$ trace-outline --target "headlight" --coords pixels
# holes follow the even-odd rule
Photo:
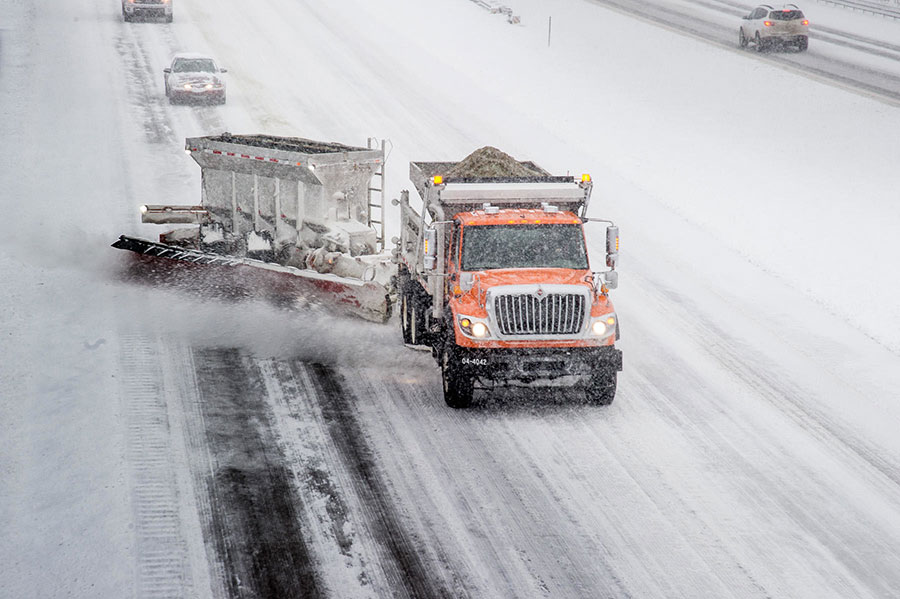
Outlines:
[[[599,337],[605,337],[615,332],[616,325],[617,321],[615,313],[609,313],[593,321],[591,328],[592,334]]]
[[[184,84],[183,88],[188,91],[190,91],[192,88],[191,84],[187,83],[189,84]]]
[[[207,83],[205,86],[206,89],[211,89],[213,88],[213,84],[211,83]]]
[[[465,334],[471,337],[480,338],[485,338],[489,337],[489,329],[485,323],[467,316],[459,316],[458,322],[460,327]]]

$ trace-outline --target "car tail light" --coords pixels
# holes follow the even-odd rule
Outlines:
[[[808,26],[809,25],[809,21],[808,20],[804,20],[800,23],[804,26]]]
[[[773,25],[774,24],[772,21],[768,21],[768,20],[763,22],[764,26],[768,27]]]

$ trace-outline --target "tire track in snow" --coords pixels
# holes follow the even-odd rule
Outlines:
[[[439,378],[405,374],[400,375],[353,369],[345,375],[359,397],[373,397],[375,401],[366,401],[367,430],[378,436],[379,458],[391,474],[392,483],[418,526],[417,535],[430,539],[428,548],[442,558],[451,576],[473,596],[630,597],[634,592],[616,562],[615,549],[587,523],[593,520],[580,511],[584,504],[567,505],[554,482],[555,475],[531,457],[537,438],[515,432],[521,419],[530,420],[534,410],[544,416],[560,412],[576,415],[582,410],[571,408],[572,394],[558,390],[548,407],[545,392],[523,398],[521,389],[500,401],[484,402],[469,411],[448,410],[441,399]],[[541,439],[564,446],[567,440],[557,438],[552,426],[540,430]],[[569,471],[561,466],[563,479]],[[587,512],[597,507],[592,502]]]
[[[651,285],[641,281],[639,287],[660,306],[670,322],[691,323],[685,333],[709,362],[737,381],[740,387],[761,410],[753,410],[751,419],[744,411],[755,404],[737,405],[710,392],[706,381],[713,369],[702,370],[660,345],[656,350],[665,366],[658,369],[645,366],[635,382],[660,401],[660,414],[669,418],[711,462],[719,462],[741,474],[735,487],[747,498],[740,506],[770,516],[769,527],[780,521],[784,535],[804,534],[808,538],[803,557],[808,572],[820,568],[818,584],[840,595],[864,596],[869,593],[887,596],[896,594],[900,580],[884,573],[896,572],[900,558],[891,547],[898,537],[887,520],[880,532],[861,539],[856,531],[877,529],[877,504],[899,505],[900,495],[896,466],[887,456],[833,419],[816,404],[816,396],[771,359],[740,343],[714,322],[697,317],[704,313],[682,294],[655,281]],[[777,431],[760,431],[755,412],[768,409],[777,413]],[[872,494],[869,506],[848,501],[861,484]],[[828,477],[835,461],[852,476],[840,482]],[[758,554],[785,551],[785,547],[753,547]],[[641,336],[640,323],[633,323],[635,336]],[[798,456],[789,456],[795,447],[804,449]],[[766,469],[765,464],[779,464],[778,469]],[[808,454],[818,456],[816,463]]]
[[[749,349],[711,320],[697,318],[703,312],[684,294],[655,282],[651,285],[640,282],[647,294],[656,296],[660,305],[667,306],[679,312],[678,322],[691,322],[693,329],[690,334],[703,341],[697,344],[713,359],[720,363],[726,370],[739,378],[768,402],[784,413],[810,434],[829,447],[840,447],[848,459],[859,460],[859,467],[869,468],[881,475],[894,489],[900,489],[900,463],[893,461],[875,446],[867,443],[865,439],[854,435],[839,423],[833,420],[812,401],[805,399],[808,393],[788,377],[782,376],[782,367],[764,355],[755,352],[749,360]]]
[[[287,361],[267,360],[258,363],[273,407],[275,431],[301,495],[305,498],[300,507],[307,523],[311,549],[315,554],[326,594],[333,595],[333,589],[340,588],[342,599],[354,597],[370,597],[379,585],[380,581],[372,577],[367,564],[374,561],[357,531],[352,517],[350,500],[342,491],[349,486],[341,472],[336,450],[329,442],[328,434],[323,428],[314,400],[305,390],[312,387],[311,381],[298,382]]]
[[[177,140],[170,125],[168,117],[159,100],[159,94],[154,91],[152,82],[154,81],[152,62],[142,42],[130,27],[122,28],[115,39],[115,45],[124,63],[131,88],[132,105],[131,109],[138,121],[142,122],[147,143],[153,145],[173,145]]]
[[[169,424],[165,397],[160,385],[161,375],[158,365],[158,357],[146,340],[136,335],[123,336],[120,350],[121,371],[128,374],[123,386],[127,432],[126,457],[131,470],[131,484],[137,554],[136,595],[143,599],[176,599],[185,596],[185,589],[189,588],[190,572],[186,546],[181,534],[179,502],[174,475],[171,468],[171,453],[169,443]]]
[[[317,364],[307,366],[301,363],[293,363],[292,367],[298,379],[304,380],[304,370],[308,374],[328,432],[339,452],[342,462],[352,475],[354,490],[368,511],[366,521],[376,541],[383,548],[384,556],[381,565],[396,596],[431,598],[466,596],[446,587],[432,575],[422,558],[423,550],[417,546],[419,542],[405,527],[395,506],[395,500],[388,491],[388,485],[377,465],[374,454],[366,442],[366,435],[356,417],[356,404],[358,400],[344,384],[341,376],[328,366]]]
[[[298,512],[300,498],[294,490],[284,456],[279,451],[271,428],[269,411],[260,373],[251,359],[232,349],[203,349],[194,351],[201,410],[206,428],[206,439],[210,452],[212,470],[209,474],[210,503],[212,507],[211,540],[226,573],[225,584],[230,597],[276,599],[287,597],[318,597],[323,595]]]

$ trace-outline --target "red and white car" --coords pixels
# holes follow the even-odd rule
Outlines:
[[[179,101],[188,102],[209,102],[224,104],[226,100],[226,83],[220,75],[227,72],[225,68],[220,68],[212,58],[201,54],[191,53],[179,53],[173,57],[171,65],[164,69],[165,93],[171,103]]]
[[[797,5],[789,3],[778,9],[769,5],[758,5],[750,14],[744,16],[739,31],[739,46],[745,48],[752,42],[758,52],[771,47],[795,46],[800,52],[807,50],[809,22]]]

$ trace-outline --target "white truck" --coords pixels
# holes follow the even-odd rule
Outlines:
[[[316,299],[372,321],[384,322],[391,316],[394,266],[388,254],[381,252],[384,244],[383,197],[385,142],[370,138],[366,148],[300,138],[226,134],[186,139],[185,151],[201,166],[201,199],[199,205],[146,205],[141,207],[142,223],[180,225],[160,235],[158,242],[122,235],[112,246],[137,253],[140,260],[153,260],[176,269],[211,268],[220,270],[223,277],[265,287],[279,288],[282,293]]]

